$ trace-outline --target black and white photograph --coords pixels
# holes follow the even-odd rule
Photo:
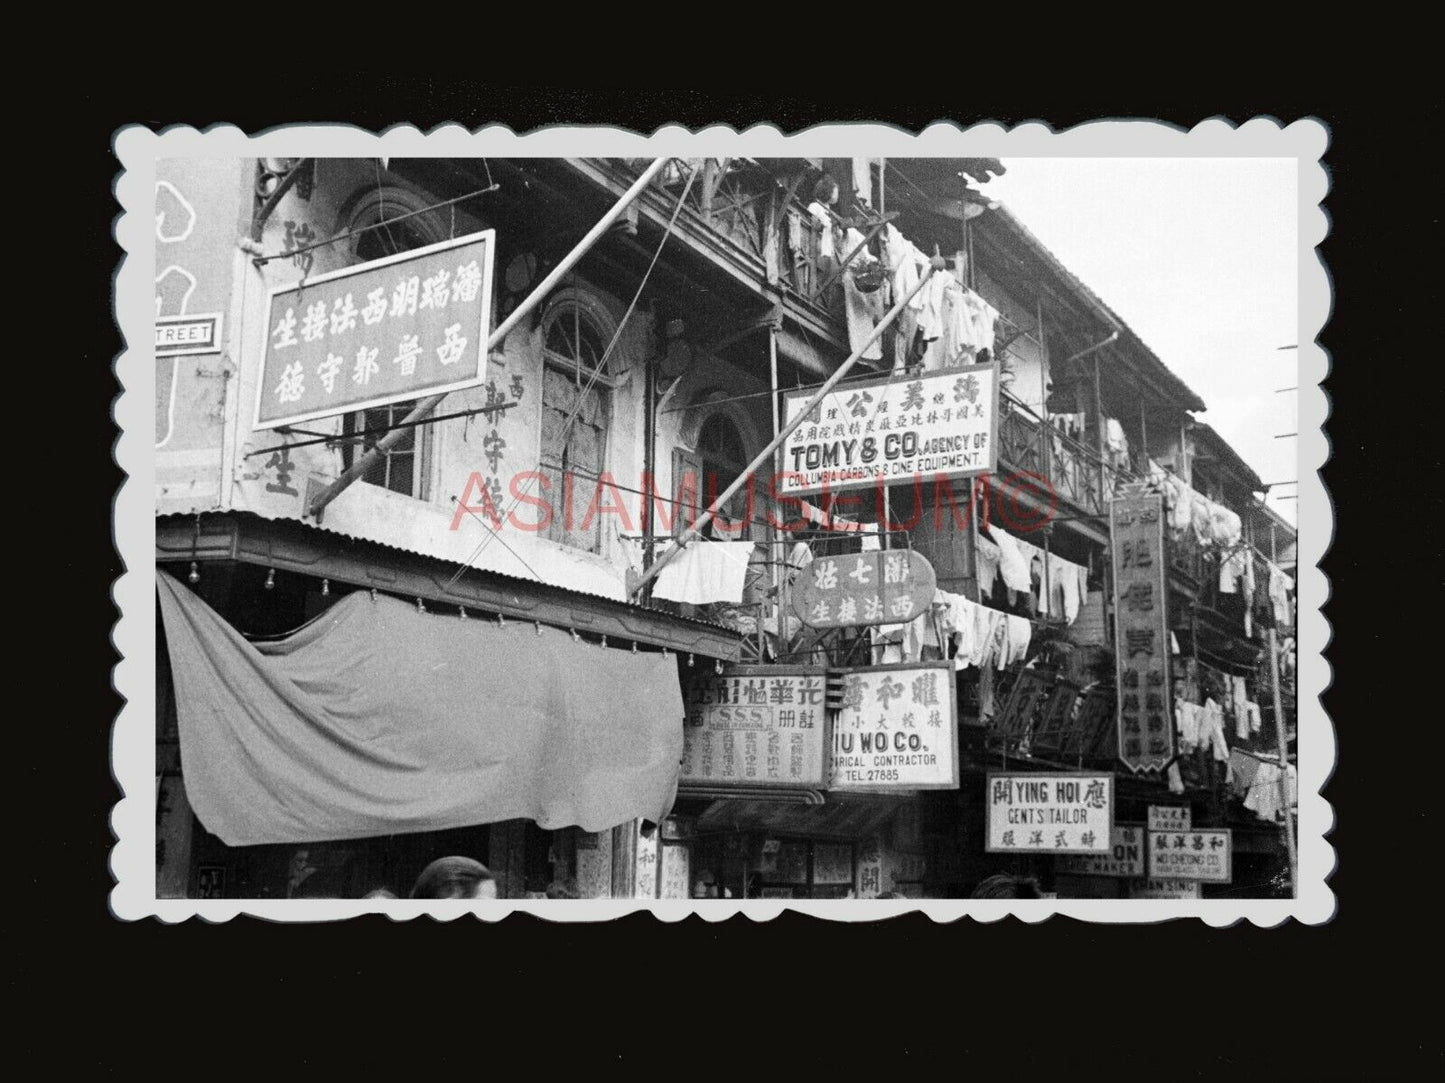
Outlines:
[[[773,131],[435,130],[129,128],[119,133],[117,318],[128,339],[118,363],[120,610],[113,910],[122,918],[259,915],[286,922],[378,913],[596,921],[645,909],[664,921],[798,911],[841,922],[907,915],[1143,920],[1328,921],[1333,728],[1321,705],[1330,506],[1320,481],[1328,282],[1315,248],[1326,232],[1323,126],[1258,119],[1237,125],[933,126],[916,134],[868,124]]]

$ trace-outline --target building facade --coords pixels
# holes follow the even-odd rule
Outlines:
[[[157,187],[157,892],[163,897],[358,897],[381,887],[403,895],[430,859],[457,853],[486,862],[505,897],[962,897],[1001,871],[1029,877],[1061,898],[1289,893],[1293,699],[1293,531],[1259,499],[1265,485],[1197,414],[1206,405],[1010,212],[977,189],[1004,166],[993,159],[713,159],[649,161],[534,159],[163,160]],[[1225,870],[1201,874],[1166,850],[1182,840],[1226,849]]]

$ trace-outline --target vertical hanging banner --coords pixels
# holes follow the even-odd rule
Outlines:
[[[830,790],[884,791],[959,788],[958,745],[954,671],[950,662],[937,661],[845,669],[842,700],[833,729]]]
[[[488,230],[329,273],[271,290],[254,428],[268,429],[478,385],[484,383],[496,233]]]
[[[1165,556],[1163,549],[1163,496],[1155,492],[1115,497],[1110,503],[1110,515],[1115,623],[1118,743],[1118,757],[1132,772],[1163,772],[1175,755],[1174,729],[1170,716],[1169,633],[1166,608]]]

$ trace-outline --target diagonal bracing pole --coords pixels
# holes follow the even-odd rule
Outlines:
[[[610,228],[626,209],[650,184],[667,162],[668,158],[657,158],[638,178],[614,205],[547,276],[489,336],[484,349],[489,352],[501,343],[515,326],[544,300],[561,280]],[[430,396],[418,402],[405,418],[313,501],[308,510],[312,517],[319,519],[324,508],[361,477],[407,433],[414,424],[432,413],[447,395],[443,393]]]
[[[934,257],[914,289],[898,301],[867,338],[818,389],[807,405],[779,430],[770,442],[732,483],[712,503],[705,513],[678,538],[677,543],[660,557],[631,588],[634,598],[650,582],[711,523],[723,505],[745,484],[750,484],[756,471],[771,460],[775,452],[844,377],[868,349],[897,318],[912,299],[944,265],[942,258]]]

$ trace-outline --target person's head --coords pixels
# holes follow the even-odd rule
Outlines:
[[[494,877],[484,865],[473,859],[457,855],[436,859],[421,872],[409,896],[413,898],[453,899],[497,898],[497,885]]]
[[[365,899],[394,899],[398,897],[389,888],[383,887],[378,887],[366,893],[363,897]]]
[[[575,881],[570,880],[566,882],[558,881],[551,882],[546,889],[545,897],[549,899],[576,899],[580,897]]]
[[[1042,893],[1036,881],[1030,878],[1017,877],[1007,874],[996,874],[985,879],[976,887],[972,894],[972,898],[997,899],[1042,899]]]

